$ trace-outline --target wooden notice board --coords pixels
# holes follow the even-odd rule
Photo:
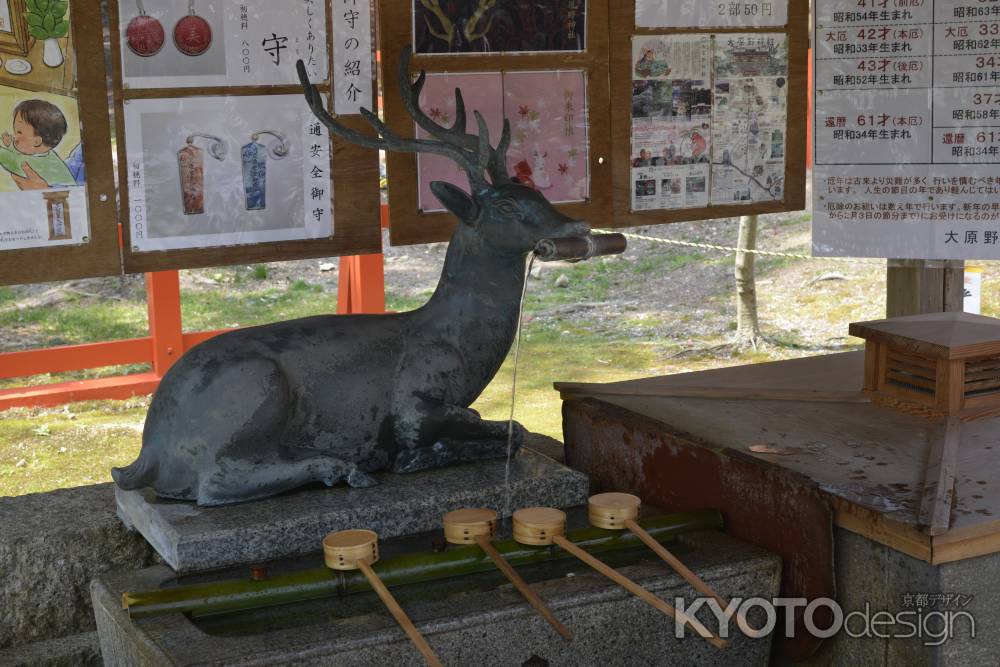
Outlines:
[[[612,160],[614,199],[614,214],[606,227],[625,227],[800,210],[805,207],[806,152],[808,84],[809,0],[787,0],[787,24],[752,27],[756,20],[743,20],[724,17],[717,22],[729,27],[637,27],[636,2],[611,0],[609,7],[612,142],[613,146]],[[634,205],[633,165],[638,157],[632,146],[633,82],[638,54],[633,54],[633,38],[640,39],[647,36],[666,36],[664,43],[669,44],[672,36],[714,35],[713,47],[734,35],[771,35],[779,33],[787,36],[787,87],[784,93],[787,106],[787,123],[783,137],[784,177],[780,195],[773,200],[735,203],[712,202],[713,189],[708,205],[664,210],[638,210]],[[719,143],[722,128],[717,125],[720,100],[724,99],[717,86],[719,82],[713,67],[711,85],[712,113],[709,117],[713,147],[709,149],[711,172],[708,188],[713,188],[719,175],[721,163],[728,160]],[[768,3],[744,2],[724,3],[728,7],[739,6],[748,11],[765,5],[772,8],[785,4],[783,0]],[[707,2],[700,12],[710,14],[728,11],[723,3]],[[762,174],[745,173],[745,177],[762,180]],[[660,188],[663,179],[658,179],[654,186]],[[654,73],[649,77],[667,79]],[[736,100],[735,89],[729,99]],[[734,74],[733,86],[738,82]]]
[[[74,167],[74,172],[57,182],[53,176],[43,177],[47,172],[17,184],[12,174],[1,173],[0,200],[5,218],[0,228],[0,285],[113,275],[120,272],[120,264],[109,115],[107,101],[101,14],[99,0],[83,0],[72,3],[72,12],[67,11],[68,31],[57,39],[62,59],[45,58],[43,40],[30,36],[23,1],[1,0],[8,2],[9,24],[0,25],[0,106],[3,110],[0,126],[3,133],[14,133],[16,110],[22,102],[36,105],[46,116],[65,119],[64,129],[50,143],[59,142],[50,152]],[[12,157],[18,149],[16,140],[3,147]],[[18,162],[28,159],[23,154],[14,161]]]
[[[610,101],[609,96],[608,6],[606,0],[562,4],[585,7],[585,26],[573,25],[572,31],[584,30],[584,50],[463,52],[460,43],[465,35],[488,28],[498,31],[508,16],[480,17],[478,23],[457,14],[449,16],[446,4],[429,3],[432,10],[409,0],[378,3],[386,123],[391,130],[403,137],[415,137],[415,125],[404,109],[397,80],[397,67],[404,48],[418,47],[411,61],[411,74],[424,70],[430,75],[485,75],[473,78],[480,82],[492,76],[501,78],[508,93],[515,84],[521,84],[533,74],[568,77],[570,73],[582,72],[586,110],[576,94],[570,99],[561,86],[556,92],[559,108],[533,109],[530,95],[512,103],[513,96],[476,103],[482,96],[475,83],[463,88],[469,114],[477,109],[487,116],[503,115],[502,105],[515,104],[506,114],[514,127],[515,138],[511,153],[517,151],[519,123],[523,125],[522,150],[525,173],[533,169],[532,177],[559,186],[573,170],[589,174],[589,184],[582,196],[568,196],[576,202],[557,205],[565,214],[598,227],[608,224],[612,206]],[[389,151],[387,158],[392,243],[399,245],[448,241],[457,221],[450,213],[423,210],[421,206],[417,156]],[[556,143],[542,138],[539,123],[544,124],[547,117],[566,117],[577,133],[585,126],[587,134],[586,156],[568,153]],[[417,38],[431,32],[454,36],[455,47],[450,53],[445,46],[438,50],[422,48]],[[453,104],[453,90],[440,96],[441,106]],[[500,137],[499,121],[491,132],[491,143],[495,146]],[[468,188],[467,182],[456,170],[452,175],[456,184]],[[431,113],[442,125],[450,126],[453,119]],[[510,31],[525,30],[524,24],[511,24]],[[537,22],[530,27],[539,31],[550,29]],[[467,131],[476,132],[474,120]],[[516,41],[507,33],[507,43]],[[541,22],[552,17],[532,18]],[[510,168],[512,176],[521,168]]]
[[[188,16],[188,3],[166,3],[175,7],[146,5],[150,16],[165,26],[165,41],[140,29],[134,4],[109,1],[113,87],[116,121],[125,269],[127,273],[380,252],[378,153],[327,135],[308,112],[294,70],[294,61],[305,53],[316,54],[311,77],[319,90],[330,97],[335,5],[328,0],[290,5],[278,12],[270,2],[247,3],[248,9],[233,3],[195,3],[195,14]],[[340,123],[358,130],[365,125],[358,116],[339,116]],[[213,177],[229,184],[224,193],[210,192]],[[240,229],[240,218],[256,220],[251,235]],[[367,104],[376,100],[374,80],[363,95]],[[318,232],[327,224],[332,213],[333,234]],[[313,18],[321,6],[323,21]],[[307,232],[286,231],[299,225]],[[309,30],[303,29],[308,11]]]
[[[640,2],[648,13],[674,14],[659,27],[637,27],[637,1],[592,0],[576,3],[539,3],[532,21],[549,11],[566,11],[566,5],[586,8],[587,42],[583,52],[514,52],[496,47],[482,37],[462,49],[462,38],[471,22],[474,31],[489,19],[495,24],[509,21],[514,8],[495,3],[476,21],[475,3],[456,3],[458,8],[407,1],[380,3],[380,23],[385,87],[385,114],[388,127],[406,137],[414,137],[414,125],[400,102],[395,69],[402,49],[417,43],[411,72],[462,74],[519,71],[584,69],[587,75],[590,186],[586,203],[559,205],[567,214],[589,221],[594,227],[624,227],[797,210],[805,207],[807,100],[808,0],[787,0],[787,12],[777,21],[761,20],[755,13],[763,9],[784,13],[785,1],[735,3],[708,3],[696,9],[706,22],[675,20],[679,15],[664,3]],[[659,95],[653,121],[673,128],[664,133],[681,135],[657,144],[655,153],[642,151],[640,142],[633,140],[633,79],[641,78],[632,39],[662,37],[669,54],[670,42],[701,36],[711,68],[702,75],[686,72],[683,49],[667,69],[649,71],[649,85]],[[452,215],[424,210],[427,174],[413,155],[389,153],[388,162],[393,243],[404,244],[447,240],[454,225]],[[753,47],[717,51],[734,64],[723,77],[715,77],[716,45],[731,46],[733,40],[768,39],[780,53],[781,73],[756,68],[764,52]],[[733,143],[740,119],[725,104],[761,101],[762,116],[748,107],[745,130],[759,156],[748,156],[751,145],[713,151],[715,139]],[[671,194],[666,205],[643,206],[632,200],[640,187]],[[450,37],[457,46],[429,54],[419,45],[429,32],[440,42]],[[508,105],[508,100],[498,102],[516,129],[526,108]],[[714,14],[736,6],[750,18],[724,16],[712,26]],[[550,163],[549,173],[564,169],[558,154]],[[644,163],[653,168],[645,178],[633,170]],[[775,107],[783,110],[779,121],[767,116]],[[523,30],[523,16],[513,20],[515,30]],[[744,95],[749,82],[762,86]],[[445,114],[437,118],[445,125],[454,121]]]

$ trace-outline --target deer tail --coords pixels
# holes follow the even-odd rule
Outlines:
[[[136,490],[150,485],[155,478],[158,466],[158,459],[149,447],[143,447],[137,460],[124,468],[112,468],[111,473],[114,481],[118,487],[124,490]]]

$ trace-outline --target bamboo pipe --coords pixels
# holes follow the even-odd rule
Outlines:
[[[487,509],[460,509],[446,514],[443,519],[446,541],[455,544],[464,544],[475,543],[484,551],[532,607],[543,617],[558,634],[568,641],[572,641],[573,636],[570,630],[556,618],[552,611],[529,585],[493,546],[490,538],[495,535],[497,516],[495,511]]]
[[[639,517],[641,506],[641,499],[634,495],[622,493],[606,493],[593,496],[588,501],[588,514],[591,525],[608,530],[618,530],[627,529],[637,537],[694,588],[707,597],[713,598],[726,614],[727,619],[732,617],[732,612],[729,608],[729,604],[718,593],[640,526],[636,521]],[[751,630],[754,635],[757,631],[750,625],[742,612],[737,612],[739,627]]]
[[[649,604],[659,611],[675,619],[692,628],[695,632],[718,648],[725,648],[729,643],[715,635],[695,618],[677,610],[673,607],[565,538],[564,537],[566,516],[562,511],[552,508],[530,508],[520,510],[513,515],[513,532],[515,540],[525,544],[540,545],[556,545]]]
[[[132,619],[172,613],[185,613],[197,617],[229,613],[328,597],[348,595],[369,590],[369,585],[361,572],[341,571],[335,577],[327,567],[272,576],[262,581],[235,579],[122,593],[122,605]],[[380,578],[389,586],[418,583],[495,570],[496,564],[479,548],[472,545],[439,553],[411,553],[381,560],[379,566]],[[723,528],[722,516],[717,510],[708,510],[642,518],[639,523],[655,540],[664,541],[686,532]],[[614,533],[592,528],[584,528],[570,532],[567,538],[594,554],[620,551],[641,545],[640,539],[628,532]],[[502,540],[492,545],[514,567],[563,560],[571,557],[566,551],[546,549],[542,550],[526,547],[513,540]]]
[[[372,568],[370,564],[378,561],[378,535],[372,531],[364,530],[347,530],[329,534],[322,542],[326,566],[338,571],[360,570],[389,611],[430,667],[443,667],[439,659],[427,642]]]

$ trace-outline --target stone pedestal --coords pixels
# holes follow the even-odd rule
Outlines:
[[[338,530],[361,527],[377,531],[382,539],[436,529],[444,512],[463,507],[488,507],[502,511],[505,501],[505,461],[499,460],[450,467],[408,475],[378,474],[379,486],[363,489],[317,487],[251,503],[201,509],[192,503],[161,500],[150,489],[129,492],[116,489],[118,514],[127,525],[140,532],[178,574],[271,560],[315,552],[325,534]],[[588,496],[588,477],[533,451],[523,450],[510,463],[510,505],[513,509],[535,505],[565,507],[585,504]]]
[[[755,641],[737,633],[728,649],[719,650],[694,635],[676,640],[673,621],[578,561],[569,560],[523,568],[519,570],[576,637],[568,643],[556,634],[499,574],[481,574],[395,588],[393,592],[445,665],[758,665],[768,665],[770,639]],[[95,580],[91,591],[105,665],[332,665],[423,665],[423,661],[373,593],[365,593],[198,620],[177,614],[131,621],[121,607],[122,592],[157,588],[174,576],[167,567],[159,566],[141,571],[105,576]],[[779,558],[716,531],[684,535],[670,546],[687,564],[723,596],[771,598],[777,594],[781,567]],[[678,595],[692,601],[696,593],[648,550],[641,548],[605,560],[671,604]],[[703,608],[698,617],[715,632],[719,627],[710,612]],[[760,626],[764,621],[756,608],[749,619]]]

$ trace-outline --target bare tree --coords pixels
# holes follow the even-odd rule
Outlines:
[[[737,327],[735,344],[740,349],[750,347],[756,350],[761,341],[755,278],[755,255],[752,251],[756,250],[758,231],[758,215],[740,217],[738,248],[735,263],[735,278],[737,294]]]

